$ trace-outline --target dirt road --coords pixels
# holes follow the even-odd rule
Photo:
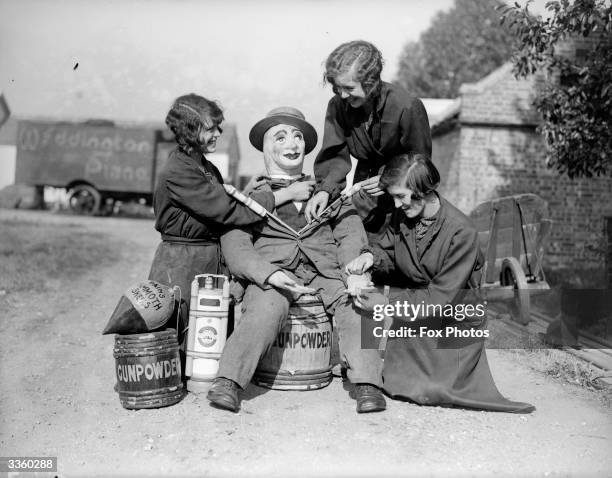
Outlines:
[[[538,408],[531,416],[424,407],[389,400],[386,413],[357,415],[354,404],[340,378],[321,391],[299,392],[268,391],[252,385],[244,397],[240,413],[233,414],[211,408],[204,397],[190,394],[176,406],[154,410],[129,411],[122,408],[114,389],[113,337],[99,335],[123,290],[146,276],[157,240],[152,221],[112,218],[80,218],[47,213],[0,210],[0,228],[11,217],[46,224],[78,224],[95,233],[109,234],[118,241],[120,260],[111,266],[96,269],[68,283],[62,281],[37,294],[36,290],[0,295],[6,315],[0,321],[0,456],[58,456],[59,476],[541,476],[609,476],[612,471],[612,419],[610,411],[583,389],[558,383],[514,361],[511,353],[493,350],[487,353],[499,388],[508,398],[530,402]]]

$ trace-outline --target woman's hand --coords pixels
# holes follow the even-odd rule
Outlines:
[[[266,281],[269,284],[277,288],[289,291],[296,298],[304,294],[312,294],[316,293],[316,290],[299,284],[294,280],[282,271],[279,270],[270,275]]]
[[[360,275],[364,273],[372,267],[374,261],[373,254],[369,252],[365,252],[356,258],[351,261],[346,265],[345,270],[347,274],[351,274]]]
[[[266,182],[266,173],[263,172],[252,176],[243,190],[242,193],[247,196],[255,189],[260,186]]]
[[[297,181],[288,186],[285,190],[290,194],[291,200],[296,201],[305,201],[309,200],[314,189],[316,181],[312,180],[307,180],[303,181]]]
[[[308,202],[305,208],[304,213],[306,218],[309,223],[316,217],[317,217],[324,211],[327,206],[329,199],[329,193],[325,191],[320,191],[312,197]]]
[[[382,195],[385,191],[379,186],[380,175],[369,178],[361,182],[361,189],[371,196],[375,196],[374,197]]]
[[[290,201],[305,201],[309,199],[315,186],[316,182],[313,180],[307,180],[305,181],[297,181],[286,187],[277,190],[273,192],[276,206],[283,204]]]
[[[363,274],[361,275],[349,274],[346,280],[347,288],[344,290],[351,296],[356,297],[359,293],[360,289],[365,288],[369,288],[374,285],[371,279],[369,274]]]

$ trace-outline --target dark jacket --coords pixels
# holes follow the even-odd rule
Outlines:
[[[430,227],[420,243],[420,249],[417,250],[415,231],[416,221],[408,219],[400,209],[396,209],[392,217],[390,226],[379,242],[371,246],[374,257],[373,271],[379,276],[395,273],[395,280],[400,277],[400,283],[394,284],[401,287],[399,292],[389,298],[393,301],[405,301],[415,304],[449,304],[456,300],[461,291],[469,288],[469,283],[477,282],[472,276],[478,274],[483,264],[483,256],[479,246],[478,235],[469,218],[440,196],[440,207],[436,220]]]
[[[368,114],[361,108],[353,109],[336,94],[329,101],[326,114],[322,147],[315,160],[314,171],[318,184],[317,189],[329,192],[333,198],[344,188],[347,175],[351,168],[350,154],[358,160],[354,179],[354,183],[379,174],[379,170],[394,156],[403,153],[416,152],[426,154],[431,157],[431,134],[426,110],[419,99],[411,96],[399,86],[382,82],[381,92],[374,111],[371,132],[366,129]]]
[[[228,266],[231,272],[240,278],[256,284],[263,289],[270,286],[264,283],[270,275],[279,270],[287,270],[294,272],[302,253],[319,274],[328,278],[343,279],[342,271],[345,264],[359,255],[363,248],[367,246],[367,239],[360,218],[351,206],[344,206],[336,211],[329,221],[298,236],[270,219],[263,223],[259,223],[249,228],[234,229],[224,234],[221,239],[221,246]],[[305,225],[304,206],[299,213],[294,203],[289,202],[274,211],[296,231]],[[270,191],[270,185],[261,185],[257,191]]]
[[[416,306],[440,305],[444,309],[451,309],[451,314],[440,317],[439,312],[426,312],[407,321],[395,314],[390,328],[396,331],[403,327],[410,328],[415,335],[411,337],[390,337],[386,345],[383,375],[384,389],[391,397],[406,399],[425,405],[459,406],[474,409],[526,413],[535,409],[531,404],[507,400],[497,389],[488,365],[484,344],[486,329],[486,317],[475,312],[480,301],[477,292],[466,301],[461,292],[476,282],[484,259],[479,247],[477,232],[467,217],[450,203],[440,197],[441,207],[434,222],[417,245],[415,230],[416,221],[408,219],[398,208],[395,212],[384,240],[374,247],[376,270],[387,272],[394,269],[404,276],[404,285],[398,294],[391,294],[390,301],[405,301]],[[468,332],[467,336],[446,333],[447,329]],[[436,332],[436,336],[420,335],[423,329]],[[474,306],[473,312],[468,315],[466,303]]]
[[[196,150],[189,156],[177,148],[170,155],[169,159],[157,180],[153,201],[156,220],[155,227],[161,234],[190,239],[211,239],[216,240],[227,226],[239,226],[253,223],[263,219],[227,194],[222,185],[223,179],[217,168]],[[257,198],[268,209],[274,208],[274,196],[270,193]]]

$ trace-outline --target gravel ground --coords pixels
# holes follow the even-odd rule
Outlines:
[[[109,234],[121,244],[117,251],[120,260],[111,265],[105,264],[73,280],[54,283],[42,292],[28,291],[0,295],[0,310],[4,312],[0,324],[0,443],[2,456],[58,456],[58,476],[498,476],[612,476],[612,416],[591,392],[552,380],[513,360],[512,353],[494,350],[488,352],[490,366],[500,390],[509,398],[534,403],[538,409],[530,416],[427,407],[389,400],[386,413],[357,415],[349,386],[337,378],[324,390],[305,392],[280,392],[251,386],[245,394],[240,413],[234,414],[211,408],[203,395],[190,394],[176,406],[154,410],[129,411],[122,408],[114,389],[113,337],[99,335],[124,288],[146,277],[158,236],[150,220],[107,218],[82,218],[39,212],[0,210],[0,226],[12,218],[52,225],[79,224],[92,233]]]

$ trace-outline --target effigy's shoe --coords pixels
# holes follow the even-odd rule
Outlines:
[[[366,413],[382,411],[386,410],[386,401],[380,389],[373,385],[364,383],[360,383],[355,385],[355,396],[357,404],[356,409],[358,413]]]
[[[207,399],[214,405],[217,407],[234,412],[238,412],[240,404],[238,393],[239,386],[233,381],[227,378],[219,377],[220,378],[215,378],[207,395]]]

